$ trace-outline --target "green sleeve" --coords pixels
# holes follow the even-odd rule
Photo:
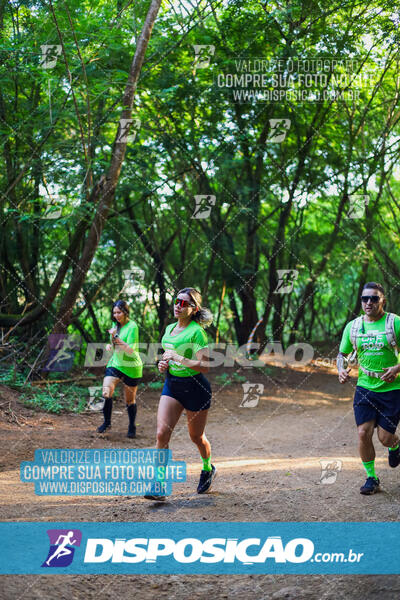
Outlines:
[[[135,350],[137,350],[139,340],[138,327],[136,323],[132,322],[127,338],[126,343],[130,346]]]
[[[349,322],[346,326],[343,332],[341,341],[339,349],[339,353],[340,352],[344,354],[348,354],[352,352],[353,350],[353,346],[351,342],[350,337],[351,322]]]
[[[193,356],[195,356],[197,352],[201,349],[206,348],[208,345],[208,338],[206,333],[203,328],[198,328],[195,332],[191,340],[191,342],[193,345]]]

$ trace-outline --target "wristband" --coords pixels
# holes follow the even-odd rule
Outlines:
[[[344,363],[344,358],[342,354],[339,354],[337,357],[336,362],[338,370],[339,369],[343,369],[345,368]]]

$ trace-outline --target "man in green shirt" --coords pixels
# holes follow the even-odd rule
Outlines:
[[[360,489],[360,494],[369,495],[380,490],[380,482],[375,472],[375,451],[372,438],[376,426],[378,438],[382,445],[389,448],[388,460],[391,467],[397,467],[400,463],[399,439],[395,432],[400,419],[400,366],[397,353],[397,340],[400,340],[400,317],[384,311],[386,300],[383,287],[374,281],[364,284],[361,299],[364,315],[348,323],[344,329],[337,359],[338,374],[340,383],[345,383],[349,378],[350,369],[345,366],[346,356],[354,350],[357,354],[359,365],[359,375],[354,397],[354,411],[359,437],[359,451],[367,476],[366,482]]]

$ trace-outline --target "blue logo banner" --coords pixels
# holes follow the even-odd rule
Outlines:
[[[361,523],[215,522],[209,523],[155,522],[99,523],[88,522],[68,523],[19,522],[15,523],[0,523],[2,546],[1,574],[156,574],[251,574],[255,573],[282,574],[400,574],[400,523]]]

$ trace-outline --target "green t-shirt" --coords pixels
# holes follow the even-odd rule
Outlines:
[[[129,345],[134,351],[132,355],[126,354],[123,350],[119,350],[116,345],[114,351],[106,367],[114,367],[116,368],[126,375],[133,378],[138,378],[142,376],[142,361],[138,352],[139,335],[138,334],[138,326],[134,321],[130,320],[120,329],[119,335],[120,339]]]
[[[161,341],[164,350],[173,350],[182,356],[189,359],[196,360],[196,354],[199,350],[208,346],[208,340],[207,335],[203,328],[195,321],[191,321],[187,327],[176,335],[171,335],[170,333],[178,323],[168,325]],[[169,363],[169,373],[174,376],[187,377],[196,375],[200,372],[170,360]]]
[[[365,333],[369,333],[368,337],[357,337],[357,355],[359,364],[369,371],[382,372],[384,368],[394,366],[399,362],[399,358],[396,354],[394,349],[388,344],[385,330],[386,312],[383,317],[377,321],[372,322],[364,321],[364,327]],[[400,379],[399,375],[391,384],[382,380],[365,374],[360,368],[357,384],[369,390],[382,392],[400,389]],[[351,321],[345,327],[340,345],[339,351],[344,354],[348,354],[352,352],[353,348],[350,338]],[[396,315],[394,321],[394,327],[397,341],[400,343],[400,317]]]

